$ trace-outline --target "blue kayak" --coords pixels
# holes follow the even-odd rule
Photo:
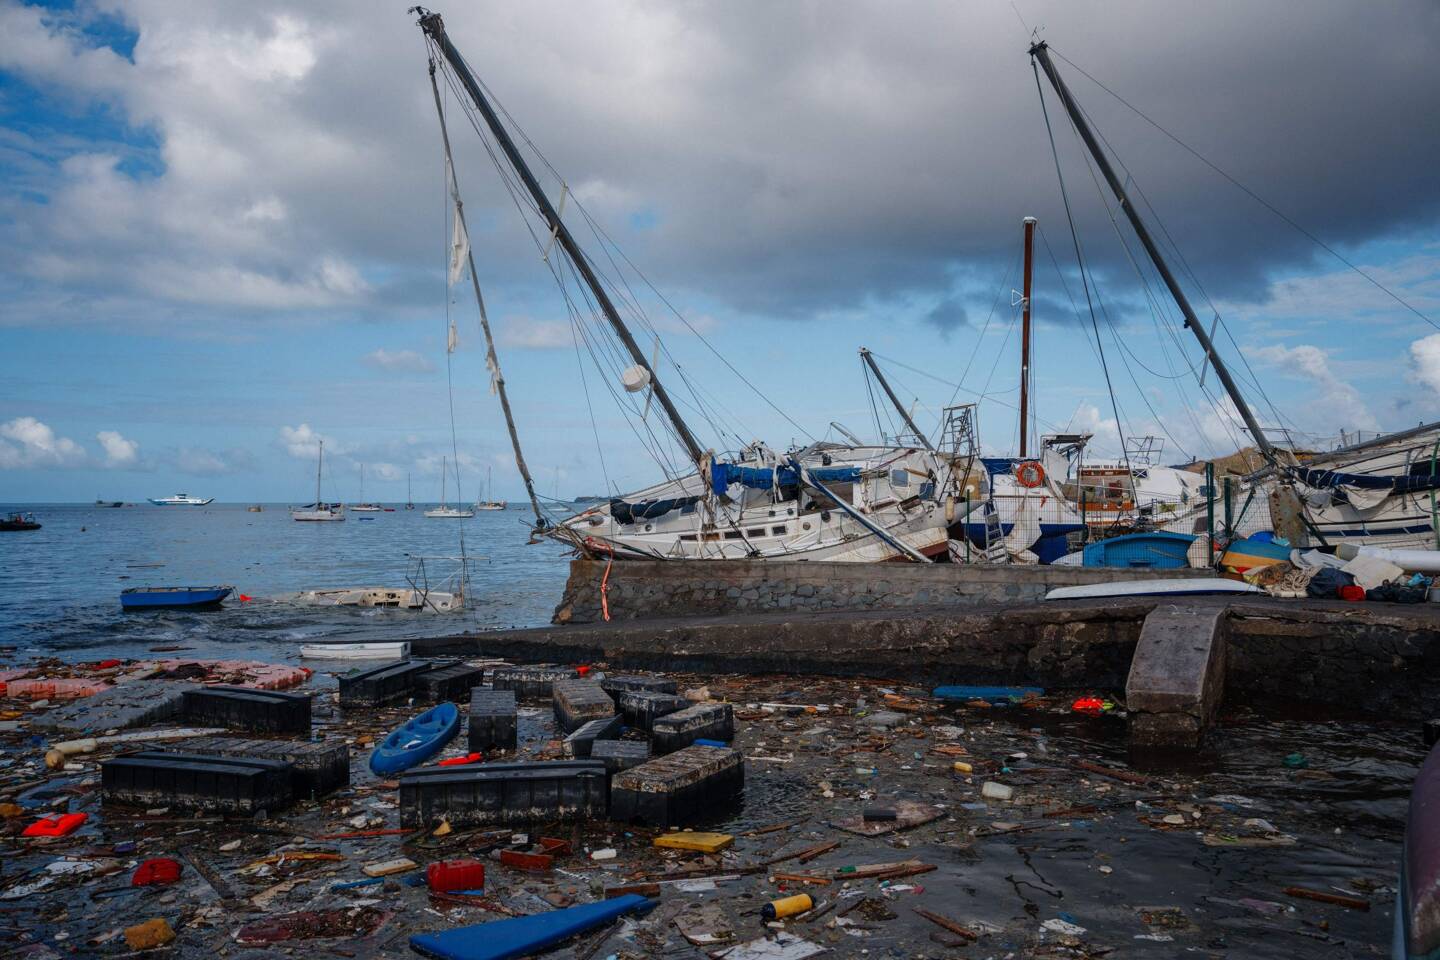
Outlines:
[[[209,586],[205,587],[139,587],[126,589],[121,592],[121,607],[126,610],[147,609],[216,607],[235,590],[233,586]]]
[[[509,960],[538,953],[569,938],[605,924],[631,911],[649,909],[654,903],[642,895],[629,894],[623,896],[533,915],[489,922],[410,937],[410,947],[419,953],[444,960]]]
[[[387,736],[371,754],[369,766],[377,776],[388,776],[422,763],[439,752],[458,732],[460,724],[459,711],[453,703],[445,702],[407,721]]]
[[[968,701],[975,700],[982,700],[995,704],[1024,700],[1027,696],[1043,696],[1044,692],[1042,688],[1026,686],[946,685],[935,688],[932,692],[933,696],[940,699]]]

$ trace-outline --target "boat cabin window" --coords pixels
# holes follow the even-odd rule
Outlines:
[[[724,533],[724,540],[736,540],[741,539],[742,535],[739,531],[733,530],[729,530]]]
[[[781,536],[787,534],[787,527],[783,525],[775,526],[770,529],[773,536]]]
[[[697,538],[695,534],[681,534],[678,538],[682,541],[687,541],[691,542],[696,541]]]
[[[746,537],[765,537],[765,529],[763,528],[751,528],[746,531]]]
[[[890,471],[890,482],[893,487],[904,487],[909,485],[910,479],[909,471],[902,469],[898,469]]]

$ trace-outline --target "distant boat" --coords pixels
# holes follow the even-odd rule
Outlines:
[[[293,520],[310,522],[345,521],[345,505],[341,503],[326,503],[321,501],[321,472],[323,464],[323,439],[319,444],[317,464],[316,498],[314,503],[300,507],[291,507],[290,513]]]
[[[110,501],[99,499],[95,501],[95,507],[112,508],[120,508],[124,506],[124,501]]]
[[[487,480],[486,491],[487,499],[479,501],[475,504],[475,509],[485,511],[504,511],[507,507],[506,501],[497,501],[490,499],[493,495],[492,476],[492,469],[487,467]]]
[[[263,511],[263,507],[260,505],[253,505],[247,508],[247,512],[258,513]]]
[[[405,505],[405,510],[414,510],[415,506],[411,492],[411,478],[409,473],[407,471],[407,501]]]
[[[214,498],[200,498],[191,496],[185,493],[178,493],[174,496],[162,498],[148,498],[150,503],[159,506],[203,506],[212,503]]]
[[[5,519],[0,520],[0,531],[24,531],[41,529],[41,524],[35,520],[33,513],[12,512],[7,515]]]
[[[442,457],[442,498],[440,507],[424,511],[423,515],[427,518],[456,519],[465,519],[474,517],[474,511],[458,507],[449,507],[446,502],[446,483],[447,463],[446,458]]]
[[[121,606],[126,610],[218,607],[235,589],[231,586],[211,586],[207,587],[140,587],[125,589],[121,594]]]
[[[364,464],[360,464],[360,502],[352,505],[348,508],[353,512],[382,512],[383,509],[381,505],[377,503],[364,502]]]

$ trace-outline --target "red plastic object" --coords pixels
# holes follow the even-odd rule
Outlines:
[[[550,871],[553,867],[553,857],[547,854],[536,854],[510,850],[502,850],[499,857],[500,862],[504,865],[527,871]]]
[[[179,879],[183,866],[176,860],[169,858],[153,858],[142,862],[137,868],[132,876],[131,885],[136,886],[167,885],[175,882]]]
[[[547,854],[554,856],[569,855],[572,851],[571,843],[567,840],[555,838],[548,838],[542,837],[539,841],[540,848]]]
[[[1075,700],[1072,706],[1072,711],[1082,713],[1097,715],[1101,713],[1103,709],[1104,703],[1101,699],[1093,697],[1082,697]]]
[[[464,756],[451,758],[444,760],[438,762],[437,766],[456,766],[469,764],[483,761],[483,753],[470,753]]]
[[[70,813],[68,814],[54,814],[44,817],[25,828],[22,835],[26,837],[62,837],[67,836],[85,823],[89,815],[85,813]]]
[[[248,595],[240,594],[238,598],[240,602],[248,602],[252,601],[252,597]]]
[[[577,676],[583,677],[587,675],[592,668],[588,665],[582,665],[576,667]]]
[[[1364,588],[1354,584],[1338,587],[1338,594],[1340,599],[1348,601],[1363,601],[1367,598]]]
[[[100,661],[93,665],[95,669],[109,669],[120,666],[123,661],[111,658]]]
[[[459,859],[455,860],[433,862],[427,868],[426,879],[430,889],[439,892],[447,892],[461,890],[483,890],[485,882],[485,873],[484,864],[474,859]]]

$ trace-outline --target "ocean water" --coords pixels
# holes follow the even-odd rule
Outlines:
[[[290,520],[286,506],[265,504],[261,513],[248,512],[246,504],[214,504],[204,507],[158,507],[146,504],[116,508],[70,505],[3,505],[0,510],[32,510],[43,526],[38,532],[0,532],[0,647],[0,663],[22,663],[43,655],[73,660],[145,656],[155,646],[184,645],[188,655],[295,660],[300,644],[316,639],[388,639],[453,634],[488,628],[545,625],[559,597],[567,574],[568,551],[556,543],[527,544],[529,511],[513,504],[507,511],[483,512],[468,520],[425,519],[421,510],[371,514],[351,513],[341,523],[301,523]],[[404,587],[418,557],[457,557],[463,553],[471,559],[467,609],[450,614],[301,605],[285,598],[301,591],[362,586]],[[253,600],[229,599],[219,611],[122,613],[119,597],[124,588],[140,586],[197,586],[227,584]],[[456,563],[426,560],[425,569],[433,578],[454,572]]]

